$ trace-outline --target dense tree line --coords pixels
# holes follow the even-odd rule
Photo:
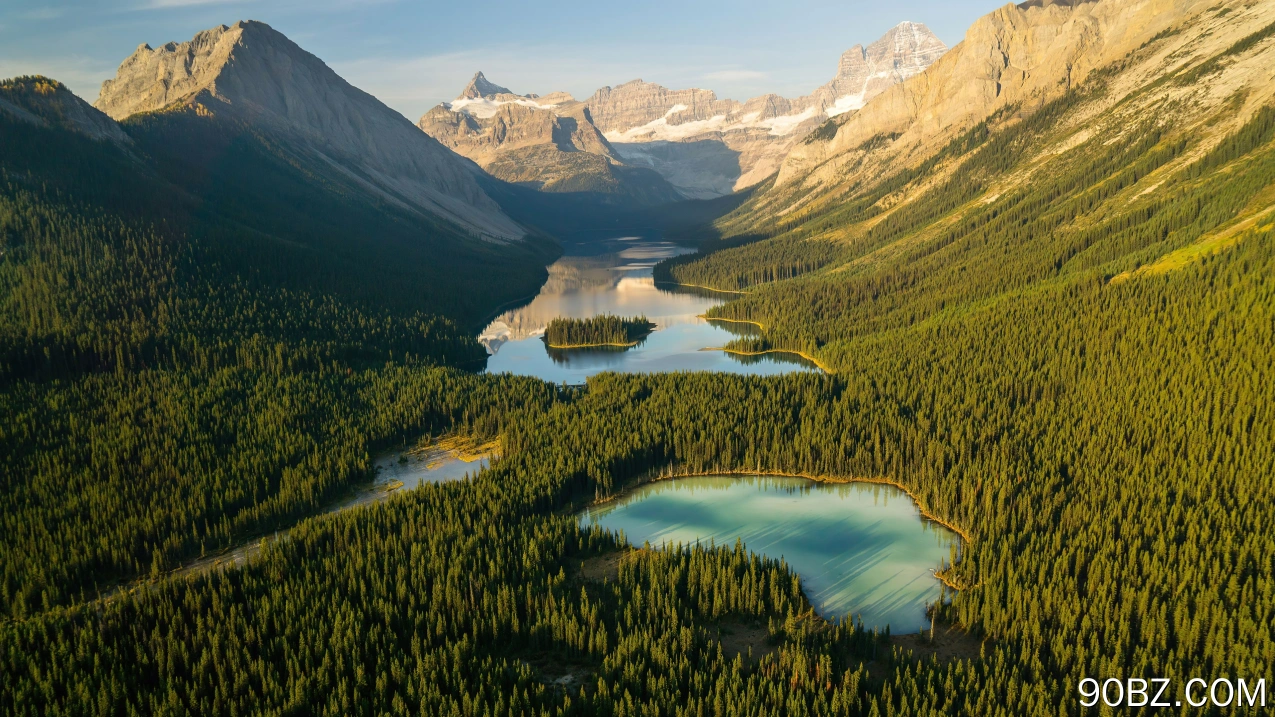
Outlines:
[[[480,366],[486,353],[471,336],[475,325],[500,304],[532,292],[544,275],[537,246],[499,250],[426,220],[363,204],[300,173],[283,154],[241,128],[201,124],[198,115],[174,112],[132,120],[128,146],[96,141],[56,124],[61,115],[39,100],[68,90],[42,78],[25,78],[0,85],[6,100],[35,108],[55,124],[47,127],[0,117],[0,394],[3,497],[0,501],[0,597],[5,615],[21,615],[93,596],[119,578],[150,574],[310,512],[368,474],[367,450],[381,442],[464,423],[487,394],[453,390],[471,377],[429,368],[443,365]],[[394,390],[392,372],[409,365],[431,376],[416,388],[436,409],[408,420],[376,416],[377,391]],[[169,154],[184,141],[201,150],[180,161]],[[495,277],[498,285],[485,292],[468,291],[480,277]]]
[[[759,713],[792,711],[968,714],[1077,713],[1073,690],[1078,677],[1109,674],[1266,676],[1275,649],[1272,536],[1260,527],[1270,518],[1274,396],[1265,354],[1272,343],[1272,244],[1254,240],[1179,273],[1110,287],[1100,282],[1016,301],[1002,310],[864,345],[858,372],[845,376],[604,375],[537,405],[510,404],[502,436],[502,459],[475,481],[422,489],[381,507],[312,521],[251,567],[123,598],[96,609],[59,610],[6,627],[8,678],[25,709],[79,711],[100,694],[116,694],[143,710],[229,711],[264,705],[316,711],[503,709],[525,694],[531,710],[697,713],[698,707]],[[613,549],[609,537],[582,531],[565,507],[618,490],[653,467],[702,471],[724,468],[892,477],[907,485],[930,510],[966,530],[972,541],[951,577],[965,588],[944,614],[990,639],[980,660],[920,665],[888,660],[871,635],[814,621],[781,565],[753,580],[734,556],[644,553],[642,560],[700,561],[696,573],[662,562],[645,571],[622,567],[615,590],[573,578],[571,559]],[[762,617],[782,649],[754,666],[717,652],[714,622]],[[546,664],[568,665],[589,675],[581,691],[557,692],[541,681]],[[631,581],[641,573],[673,583],[650,592]],[[697,598],[682,581],[726,591],[721,598]],[[94,665],[129,665],[124,674]]]
[[[644,316],[634,317],[622,317],[611,315],[599,315],[583,319],[563,317],[554,318],[545,329],[544,339],[550,347],[563,348],[578,346],[617,345],[624,346],[633,345],[651,333],[656,326]]]

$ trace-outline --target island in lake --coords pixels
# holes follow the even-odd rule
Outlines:
[[[545,329],[544,339],[547,345],[554,349],[564,349],[615,346],[620,347],[633,347],[655,330],[655,325],[644,316],[627,318],[610,315],[600,315],[585,319],[560,317],[552,320]]]

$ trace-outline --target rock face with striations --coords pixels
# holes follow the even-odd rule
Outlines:
[[[673,90],[640,80],[601,89],[585,102],[599,127],[622,159],[629,163],[652,167],[671,180],[685,195],[703,198],[718,196],[752,186],[777,171],[785,155],[800,140],[831,117],[857,110],[874,96],[923,71],[945,53],[948,48],[922,24],[904,21],[866,48],[856,45],[842,55],[835,78],[809,95],[792,99],[770,94],[740,102],[718,99],[713,92],[701,89]]]
[[[481,170],[417,130],[411,123],[370,95],[350,85],[317,58],[262,22],[249,21],[203,31],[187,42],[167,44],[156,49],[143,45],[121,64],[115,78],[104,83],[95,107],[116,119],[175,106],[195,106],[205,112],[246,122],[298,147],[326,171],[335,171],[380,197],[450,221],[469,233],[494,241],[517,240],[526,234],[480,187]]]
[[[856,45],[841,56],[836,78],[812,93],[811,100],[828,116],[835,116],[851,110],[858,110],[869,100],[891,87],[919,74],[945,54],[948,48],[922,24],[904,21],[866,48]]]
[[[589,108],[562,91],[543,97],[533,94],[519,95],[491,82],[479,71],[454,101],[438,105],[422,116],[417,127],[444,145],[473,160],[498,179],[530,186],[543,191],[594,192],[650,203],[674,201],[682,196],[657,174],[649,170],[627,168],[594,123]]]

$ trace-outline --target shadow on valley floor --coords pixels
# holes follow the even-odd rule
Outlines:
[[[524,225],[556,238],[563,244],[577,244],[586,237],[612,238],[618,235],[641,235],[658,234],[671,241],[693,246],[707,239],[720,239],[712,223],[739,207],[755,193],[755,188],[709,199],[690,199],[668,203],[645,204],[626,197],[596,192],[543,192],[529,187],[510,184],[491,178],[484,178],[485,188],[509,215]]]

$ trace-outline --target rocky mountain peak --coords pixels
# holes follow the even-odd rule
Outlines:
[[[879,158],[893,166],[942,146],[955,136],[1007,107],[1021,107],[1024,114],[1036,110],[1084,81],[1091,71],[1121,59],[1175,26],[1173,21],[1214,6],[1206,0],[1032,0],[1018,4],[1006,4],[973,22],[960,43],[922,73],[886,89],[861,111],[839,123],[835,133],[794,147],[785,160],[776,181],[778,186],[802,181],[805,186],[830,186],[845,179],[829,168],[843,166],[835,157],[852,153],[873,137],[889,134],[898,138]],[[1235,37],[1209,36],[1210,52],[1222,52]],[[1165,71],[1159,60],[1147,66],[1151,77],[1157,77]],[[864,163],[864,172],[880,170],[876,163]]]
[[[226,117],[283,137],[326,171],[338,171],[383,199],[446,218],[477,235],[500,240],[520,238],[525,232],[504,214],[478,183],[480,170],[424,134],[401,115],[367,93],[353,87],[318,58],[267,25],[253,20],[203,30],[187,42],[171,42],[155,50],[141,47],[122,63],[115,78],[104,82],[96,107],[116,119],[178,105],[197,105],[215,117]]]
[[[827,105],[825,111],[830,117],[860,108],[869,100],[886,89],[924,71],[948,50],[947,46],[923,24],[905,21],[892,28],[883,36],[866,47],[855,45],[841,56],[837,74],[832,81],[816,92]]]
[[[478,71],[456,99],[489,99],[502,94],[511,95],[515,94],[511,90],[493,83],[487,79],[482,71]]]

